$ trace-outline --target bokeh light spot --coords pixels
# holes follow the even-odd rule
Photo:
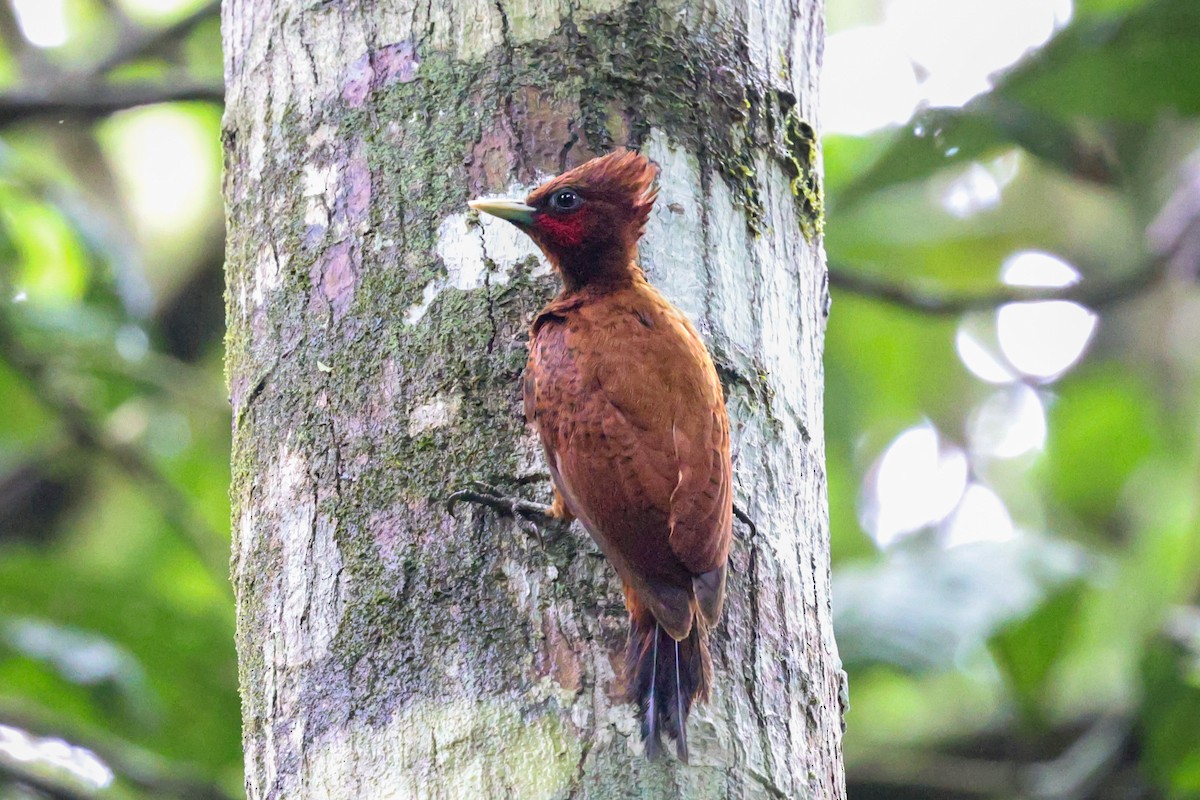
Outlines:
[[[943,444],[935,427],[926,421],[903,432],[893,440],[874,465],[867,480],[864,500],[860,513],[863,526],[881,547],[887,547],[906,535],[941,521],[956,507],[967,483],[968,467],[966,456],[962,449],[951,444]]]
[[[1047,425],[1044,405],[1037,391],[1023,383],[993,393],[972,414],[969,424],[969,435],[972,452],[992,458],[1014,458],[1044,449],[1047,433]]]
[[[1008,541],[1014,537],[1015,531],[1008,509],[998,495],[991,489],[978,483],[971,483],[965,490],[957,507],[946,521],[942,531],[942,542],[946,548],[982,542]]]
[[[1081,358],[1096,329],[1097,315],[1077,302],[1056,300],[1005,304],[996,312],[996,329],[1001,351],[1011,365],[1027,376],[1049,381],[1062,374]],[[1012,255],[1002,266],[1001,277],[1006,284],[1017,286],[1062,287],[1072,285],[1079,280],[1079,271],[1059,257],[1046,253],[1028,251]]]
[[[12,7],[22,34],[28,42],[38,47],[49,48],[61,46],[67,41],[69,34],[67,23],[66,9],[64,0],[12,0]]]

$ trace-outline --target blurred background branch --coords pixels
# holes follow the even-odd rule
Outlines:
[[[202,23],[217,17],[220,12],[221,0],[213,0],[202,5],[171,23],[147,30],[129,22],[128,18],[123,16],[122,32],[118,44],[111,53],[88,71],[93,76],[102,76],[125,64],[145,57],[157,55],[163,50],[175,49]],[[112,3],[108,5],[114,14],[120,14],[119,5]],[[215,99],[220,100],[224,96],[220,95]]]
[[[218,786],[196,773],[194,768],[164,759],[147,750],[108,734],[84,728],[59,719],[51,720],[10,708],[0,707],[0,725],[51,741],[56,737],[67,736],[75,746],[83,748],[100,759],[122,783],[155,797],[174,798],[181,800],[229,800],[233,797]],[[83,796],[92,797],[97,795],[89,793]],[[42,775],[43,781],[50,776]]]
[[[223,97],[223,87],[219,84],[176,84],[166,85],[149,85],[125,84],[98,86],[67,87],[43,92],[7,92],[0,95],[0,126],[24,121],[33,117],[54,117],[60,121],[67,118],[87,120],[102,117],[124,110],[152,104],[195,101],[220,102]]]
[[[1167,272],[1168,258],[1156,258],[1125,276],[1105,282],[1084,281],[1070,286],[1041,288],[1011,287],[984,293],[954,293],[905,284],[841,265],[829,264],[829,280],[832,288],[895,305],[918,313],[939,316],[959,316],[968,312],[994,310],[1006,304],[1028,302],[1065,301],[1077,303],[1097,310],[1138,297],[1158,284]]]

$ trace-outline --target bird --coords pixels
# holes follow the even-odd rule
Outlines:
[[[630,626],[624,674],[630,701],[637,705],[645,755],[653,761],[663,753],[662,736],[674,741],[678,760],[689,762],[686,723],[694,701],[707,701],[713,683],[709,635],[721,617],[732,532],[733,505],[730,427],[718,374],[703,340],[687,316],[648,282],[638,260],[638,246],[657,196],[657,168],[642,154],[622,148],[589,161],[542,184],[523,199],[475,199],[468,206],[511,223],[534,240],[560,279],[563,289],[533,319],[523,389],[526,419],[541,440],[555,496],[545,516],[566,522],[577,519],[597,544],[622,581]],[[523,509],[500,503],[514,514]]]

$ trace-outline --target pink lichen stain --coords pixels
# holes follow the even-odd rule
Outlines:
[[[374,542],[381,561],[388,570],[395,570],[400,568],[406,555],[415,550],[419,551],[439,546],[457,535],[455,518],[445,514],[440,502],[420,499],[395,504],[370,514],[366,523],[367,532]]]
[[[370,54],[364,54],[349,67],[343,80],[342,100],[351,108],[357,108],[362,106],[371,92],[374,75],[374,70],[371,64]]]
[[[415,79],[420,62],[416,56],[414,44],[410,41],[403,41],[383,47],[371,53],[366,53],[350,65],[342,80],[342,100],[351,108],[362,107],[373,90],[396,83],[407,83]]]
[[[477,193],[501,191],[507,186],[515,167],[513,139],[507,130],[497,127],[485,132],[472,148],[468,170],[472,180],[472,190]]]
[[[357,274],[354,252],[350,242],[346,241],[330,246],[316,263],[310,276],[316,291],[313,298],[314,302],[320,299],[332,309],[334,320],[340,320],[348,310],[353,300]]]
[[[575,101],[558,97],[531,87],[526,87],[515,95],[512,112],[516,129],[522,132],[522,149],[534,169],[546,173],[554,173],[577,165],[593,157],[579,121],[581,112]]]
[[[410,82],[416,77],[419,61],[416,56],[414,45],[411,41],[405,41],[386,46],[375,53],[374,64],[376,75],[376,86],[385,86],[394,83],[405,83]]]
[[[250,387],[250,380],[248,372],[244,370],[239,370],[235,372],[231,370],[229,400],[232,408],[235,425],[237,420],[241,415]]]
[[[343,214],[345,223],[352,228],[365,229],[370,223],[370,207],[372,195],[372,175],[367,159],[366,148],[360,145],[354,149],[346,165],[342,180],[340,201],[338,211]]]
[[[367,525],[370,533],[376,544],[381,560],[387,568],[393,569],[399,566],[402,553],[402,535],[406,529],[406,518],[401,508],[395,507],[374,512],[368,518]]]
[[[544,675],[548,675],[565,690],[576,693],[582,688],[583,670],[579,655],[561,631],[556,618],[550,613],[543,618],[543,631],[544,641],[542,649],[537,660],[538,671]]]

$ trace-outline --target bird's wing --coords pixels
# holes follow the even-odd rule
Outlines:
[[[542,318],[536,326],[526,380],[526,413],[539,432],[557,488],[627,583],[634,588],[673,637],[685,636],[691,626],[693,597],[710,624],[719,613],[731,527],[731,479],[728,426],[716,374],[700,340],[680,314],[669,307],[641,314],[618,303],[580,309],[565,317]]]

